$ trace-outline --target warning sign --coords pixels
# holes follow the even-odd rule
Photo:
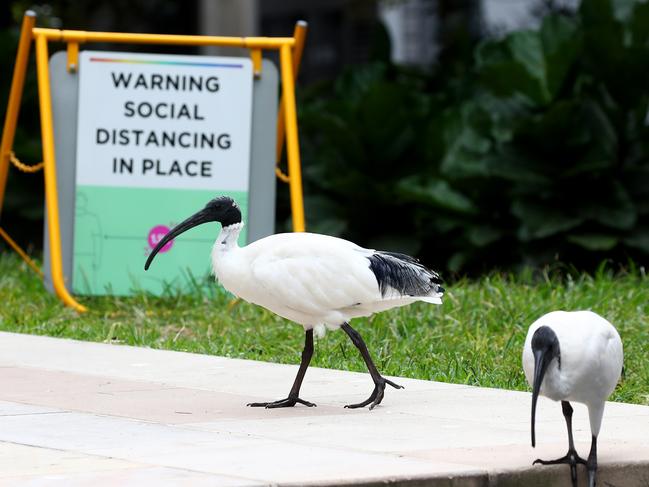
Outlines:
[[[189,239],[182,239],[165,249],[171,256],[176,248],[184,246],[181,259],[165,259],[166,265],[151,276],[142,270],[143,258],[171,226],[193,213],[217,194],[227,194],[235,198],[245,213],[249,190],[252,101],[252,62],[246,58],[163,55],[89,51],[80,54],[76,182],[76,198],[73,261],[73,290],[82,294],[126,294],[135,289],[159,291],[178,275],[178,268],[201,275],[206,271],[206,260],[218,227],[197,230]]]

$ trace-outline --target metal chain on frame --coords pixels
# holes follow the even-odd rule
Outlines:
[[[275,169],[276,177],[285,183],[289,183],[290,182],[290,178],[287,174],[283,173],[279,166],[278,164]],[[279,164],[279,163],[280,162],[276,163]]]
[[[33,165],[28,165],[23,163],[16,157],[14,152],[12,150],[9,154],[9,159],[14,166],[19,170],[26,173],[35,173],[43,169],[44,163],[45,162],[41,162]]]
[[[42,278],[43,276],[43,272],[33,260],[28,256],[27,252],[18,245],[9,235],[5,230],[0,227],[0,236],[23,260],[30,268]],[[13,151],[9,151],[9,161],[19,170],[26,173],[35,173],[43,169],[44,163],[42,162],[32,165],[28,165],[23,163],[18,159]]]

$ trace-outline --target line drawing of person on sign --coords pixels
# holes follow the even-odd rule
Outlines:
[[[102,260],[104,234],[102,229],[101,220],[97,214],[88,210],[88,196],[82,191],[77,191],[75,210],[74,253],[74,272],[73,285],[75,291],[91,294],[98,292],[98,276]]]

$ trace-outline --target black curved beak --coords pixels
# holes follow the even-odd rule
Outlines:
[[[215,215],[204,208],[176,226],[160,240],[147,259],[144,268],[147,271],[151,263],[156,255],[163,246],[171,240],[186,231],[201,224],[214,221],[218,221]]]
[[[546,350],[534,350],[534,357],[535,361],[534,370],[534,375],[532,399],[531,424],[531,442],[533,447],[535,447],[535,421],[537,401],[541,386],[549,361],[546,357]]]

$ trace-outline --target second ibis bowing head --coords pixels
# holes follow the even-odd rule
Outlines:
[[[535,446],[535,421],[537,401],[540,390],[544,377],[549,365],[554,361],[556,367],[558,368],[560,364],[560,350],[557,336],[553,330],[547,326],[542,326],[537,329],[532,338],[531,344],[534,360],[534,367],[533,390],[532,403],[531,426],[531,440],[532,446]]]
[[[607,320],[590,311],[578,311],[572,312],[554,311],[541,317],[530,326],[523,352],[523,366],[526,377],[532,388],[531,434],[532,446],[536,444],[535,431],[536,408],[539,394],[556,401],[561,401],[562,409],[568,432],[569,449],[566,455],[555,460],[536,460],[534,464],[570,464],[572,484],[577,487],[577,464],[585,465],[588,471],[588,487],[595,487],[597,466],[597,439],[600,429],[606,400],[614,389],[621,374],[623,357],[622,342],[615,328]],[[587,461],[578,455],[573,441],[572,419],[573,409],[569,401],[584,403],[588,409],[591,432],[591,448]]]
[[[175,227],[159,242],[146,261],[145,269],[148,269],[154,257],[167,242],[195,226],[209,222],[221,222],[222,229],[212,249],[212,268],[215,276],[224,288],[236,296],[265,308],[278,315],[302,325],[305,331],[305,344],[299,369],[293,385],[287,398],[276,401],[250,404],[269,408],[293,406],[298,403],[313,406],[299,397],[300,387],[313,353],[313,332],[342,328],[360,352],[374,383],[374,389],[368,400],[347,406],[354,408],[369,405],[371,409],[382,401],[386,385],[401,388],[379,373],[360,334],[348,324],[351,319],[420,301],[439,305],[444,292],[439,274],[423,265],[416,259],[403,254],[366,249],[343,239],[311,233],[288,233],[271,235],[240,248],[236,241],[243,226],[240,209],[231,198],[219,197],[209,202],[204,208]]]

